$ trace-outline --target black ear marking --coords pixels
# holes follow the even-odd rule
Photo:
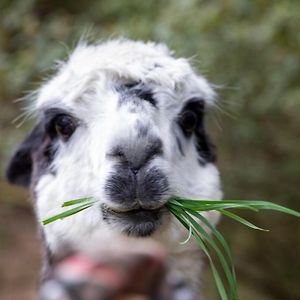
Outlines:
[[[13,155],[7,167],[6,172],[6,176],[9,182],[15,184],[27,187],[30,185],[31,181],[33,167],[32,154],[33,150],[37,149],[42,143],[43,139],[45,135],[44,128],[42,124],[38,123],[17,149]]]

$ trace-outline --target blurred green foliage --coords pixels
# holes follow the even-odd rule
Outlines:
[[[93,33],[95,39],[104,39],[124,36],[135,39],[152,40],[165,43],[175,50],[177,55],[191,57],[196,67],[217,86],[219,94],[219,107],[210,116],[210,130],[219,148],[219,163],[223,179],[226,198],[270,200],[300,210],[299,192],[300,170],[300,1],[236,0],[160,0],[145,1],[133,0],[122,1],[116,0],[39,1],[33,0],[0,0],[0,101],[1,109],[0,130],[1,138],[0,157],[2,170],[13,148],[30,125],[26,124],[17,130],[10,122],[20,113],[23,103],[14,104],[13,100],[23,96],[25,92],[36,88],[43,77],[47,75],[55,60],[65,58],[81,36]],[[265,300],[269,299],[292,300],[300,299],[300,227],[293,218],[276,214],[255,214],[248,215],[251,220],[262,226],[272,228],[271,233],[254,233],[227,222],[222,223],[221,227],[230,240],[236,259],[241,289],[241,299]],[[210,299],[217,299],[212,287],[208,292]],[[9,195],[1,194],[2,198],[10,199]]]

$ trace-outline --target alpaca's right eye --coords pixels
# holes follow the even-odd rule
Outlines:
[[[197,117],[196,113],[190,110],[187,110],[181,114],[179,118],[179,122],[181,126],[185,132],[190,134],[196,129],[197,125]]]
[[[65,140],[65,141],[69,139],[70,137],[74,132],[76,128],[76,124],[74,120],[71,116],[65,115],[61,115],[57,117],[56,116],[54,123],[55,130],[58,136]]]
[[[188,137],[192,135],[196,130],[202,126],[203,126],[203,120],[205,109],[204,104],[204,100],[196,98],[192,98],[187,102],[178,116],[177,121],[183,131],[184,134]]]

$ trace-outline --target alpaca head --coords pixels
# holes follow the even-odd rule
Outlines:
[[[206,134],[204,123],[204,115],[207,107],[213,103],[214,93],[207,81],[193,71],[187,60],[174,58],[171,52],[163,45],[122,40],[118,40],[96,45],[79,45],[65,63],[61,63],[55,76],[41,87],[34,102],[34,109],[37,114],[37,125],[21,145],[11,160],[7,173],[9,181],[31,187],[35,198],[35,207],[37,216],[40,221],[61,211],[61,203],[71,199],[92,196],[99,202],[91,208],[70,218],[49,225],[44,228],[46,242],[54,252],[60,242],[79,243],[82,239],[104,234],[122,233],[133,236],[148,236],[159,232],[172,221],[164,206],[171,196],[179,196],[197,199],[220,199],[221,195],[218,171],[214,163],[215,159],[214,150]]]

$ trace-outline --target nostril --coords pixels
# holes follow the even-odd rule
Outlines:
[[[138,169],[140,168],[130,168],[130,169],[135,176],[138,172],[140,170]]]

